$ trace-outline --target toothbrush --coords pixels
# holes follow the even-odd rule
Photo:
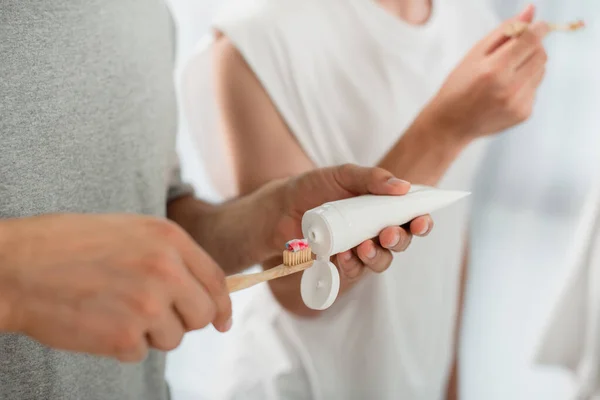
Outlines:
[[[286,249],[283,253],[283,264],[262,272],[250,274],[239,274],[230,276],[226,278],[226,282],[230,293],[231,293],[254,286],[260,283],[275,279],[303,271],[313,265],[313,259],[311,250],[306,241],[296,239],[286,243]]]
[[[386,227],[403,225],[418,217],[448,206],[470,194],[468,192],[444,190],[413,184],[408,194],[401,196],[386,196],[366,195],[327,203],[306,212],[302,219],[302,229],[305,239],[288,242],[283,264],[269,270],[253,274],[240,274],[226,278],[230,293],[267,281],[299,272],[304,271],[301,283],[301,294],[304,302],[310,309],[323,310],[331,306],[335,300],[339,291],[340,277],[336,266],[330,262],[330,257],[359,245],[362,241],[375,237]],[[317,257],[313,261],[312,252]]]
[[[581,20],[566,24],[548,24],[550,31],[561,31],[566,32],[575,31],[583,28],[586,24]],[[505,31],[505,35],[509,37],[515,37],[520,35],[528,28],[529,24],[524,22],[519,21],[515,21],[507,26]]]

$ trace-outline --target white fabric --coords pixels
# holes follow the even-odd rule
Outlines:
[[[596,180],[596,186],[588,194],[578,229],[576,231],[572,242],[573,246],[569,262],[572,267],[571,277],[567,280],[564,291],[552,312],[550,321],[538,351],[537,360],[540,364],[558,365],[572,372],[576,382],[576,391],[572,399],[583,400],[600,399],[600,180]]]
[[[215,28],[225,33],[234,43],[265,88],[279,111],[307,154],[319,167],[348,162],[374,166],[394,144],[423,106],[437,90],[445,77],[476,41],[493,28],[497,21],[477,0],[435,0],[431,20],[422,27],[411,27],[387,13],[372,0],[268,0],[248,2],[234,14],[226,12],[215,24]],[[427,240],[415,239],[409,251],[396,257],[391,268],[384,274],[370,276],[316,319],[304,320],[286,313],[273,299],[266,285],[247,307],[244,317],[237,321],[238,346],[231,348],[222,384],[226,389],[225,398],[254,399],[441,399],[444,391],[452,357],[460,265],[469,206],[467,201],[433,215],[437,226]],[[212,117],[215,111],[210,85],[211,76],[210,43],[203,43],[183,72],[184,106],[201,154],[213,179],[225,197],[233,195],[231,162],[224,167],[221,157],[228,157],[227,146]],[[447,188],[471,190],[473,176],[483,153],[485,141],[479,141],[468,148],[452,166],[438,186]]]

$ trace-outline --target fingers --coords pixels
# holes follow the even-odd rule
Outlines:
[[[150,328],[150,330],[147,335],[148,344],[152,347],[164,351],[169,351],[174,349],[179,346],[185,332],[185,329],[180,318],[175,309],[171,308],[157,319],[154,326]]]
[[[400,227],[388,227],[381,232],[379,236],[379,241],[382,247],[386,249],[390,250],[394,252],[401,252],[406,250],[410,244],[412,240],[412,234],[408,232],[404,228]]]
[[[384,229],[379,236],[379,243],[373,240],[367,240],[356,247],[355,253],[351,250],[338,254],[336,258],[337,264],[342,275],[349,280],[356,280],[361,276],[365,267],[375,272],[380,273],[388,269],[393,259],[392,252],[403,252],[408,248],[412,240],[413,235],[426,236],[430,232],[433,227],[433,221],[429,215],[415,218],[409,225],[410,233],[402,227],[389,227]]]
[[[416,236],[426,236],[430,233],[433,228],[434,224],[433,220],[429,214],[425,216],[419,217],[410,222],[409,227],[412,234]]]
[[[215,320],[217,313],[217,309],[215,303],[203,285],[198,282],[190,275],[188,283],[185,287],[180,287],[174,295],[174,307],[183,324],[184,331],[190,331],[202,329]],[[226,331],[228,327],[226,326],[222,328]]]
[[[517,14],[516,20],[523,22],[528,23],[532,22],[535,15],[536,10],[534,5],[532,4],[528,4],[521,12],[518,16]]]
[[[542,41],[543,37],[538,36],[538,31],[540,36],[544,32],[542,27],[546,24],[536,23],[536,31],[528,29],[520,36],[512,39],[505,45],[496,52],[493,56],[496,60],[504,65],[509,69],[515,71],[537,52],[543,51]]]
[[[407,193],[410,188],[410,183],[396,178],[389,172],[380,168],[368,168],[350,164],[348,164],[326,170],[327,172],[332,174],[334,180],[342,189],[349,192],[354,195],[374,194],[379,195],[402,195]]]
[[[231,326],[232,307],[224,272],[209,255],[194,242],[183,230],[177,229],[177,231],[170,234],[171,241],[180,252],[185,265],[193,277],[203,286],[216,308],[216,313],[213,322],[214,327],[221,332],[225,332],[229,330]],[[200,289],[195,291],[198,297],[193,303],[197,304],[201,301],[206,302],[206,299],[202,297]],[[183,308],[182,301],[179,301],[178,309]],[[191,297],[186,300],[192,302]],[[196,324],[193,320],[192,325]]]
[[[530,79],[529,84],[531,88],[536,89],[537,89],[543,80],[546,72],[545,62],[534,74],[532,78]]]
[[[362,261],[354,254],[352,250],[348,250],[336,256],[336,262],[340,270],[341,275],[349,281],[351,282],[359,279],[364,271],[364,265]]]
[[[518,84],[522,85],[526,84],[530,82],[535,78],[539,77],[540,73],[541,72],[545,71],[545,67],[547,60],[547,56],[544,50],[538,51],[523,65],[517,70],[516,74],[515,79]],[[534,88],[538,86],[535,84]]]
[[[207,291],[216,308],[216,312],[215,317],[212,323],[217,330],[221,332],[226,332],[231,328],[232,306],[223,271],[212,259],[199,248],[195,257],[191,257],[186,260],[186,264],[191,272]]]
[[[549,24],[543,21],[537,21],[530,25],[529,30],[540,40],[542,40],[550,33],[551,29]]]
[[[409,223],[408,227],[410,231],[408,231],[402,227],[388,227],[381,232],[379,236],[379,242],[383,248],[396,252],[403,252],[409,247],[413,236],[427,236],[431,231],[434,225],[431,216],[427,215],[415,219]]]
[[[545,74],[545,68],[543,65],[520,89],[515,96],[511,106],[523,121],[529,118],[532,114],[536,95],[537,93],[537,89],[541,83]]]
[[[383,248],[372,240],[367,240],[360,245],[355,249],[356,253],[350,250],[337,255],[336,260],[341,274],[348,280],[352,282],[358,280],[362,275],[366,268],[378,273],[384,272],[391,264],[393,258],[389,250]]]
[[[493,53],[507,42],[511,40],[511,38],[506,36],[506,30],[508,25],[518,21],[526,23],[532,22],[535,15],[535,6],[530,4],[517,16],[503,23],[488,35],[481,43],[482,49],[485,54],[488,55]]]
[[[381,247],[372,240],[367,240],[359,245],[356,249],[356,254],[365,266],[375,272],[380,273],[385,271],[390,266],[393,259],[390,251]]]

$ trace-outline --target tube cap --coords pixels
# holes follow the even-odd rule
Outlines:
[[[303,215],[302,222],[302,229],[304,237],[307,239],[312,250],[317,256],[328,257],[336,253],[336,242],[343,242],[345,233],[349,225],[336,208],[331,204],[326,204],[308,211]],[[337,239],[333,236],[337,234]]]
[[[335,265],[326,259],[317,259],[310,268],[304,271],[301,282],[301,296],[306,306],[314,310],[324,310],[330,307],[336,299],[339,292],[340,282],[340,278],[339,273]]]

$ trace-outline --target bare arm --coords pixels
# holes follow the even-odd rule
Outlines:
[[[276,226],[278,214],[274,211],[281,207],[281,194],[276,184],[264,186],[258,191],[249,195],[221,205],[215,205],[204,202],[191,196],[186,196],[168,203],[168,218],[184,228],[207,252],[221,267],[226,275],[235,274],[267,258],[272,257],[277,253],[277,245],[268,240],[275,237],[274,230]]]

